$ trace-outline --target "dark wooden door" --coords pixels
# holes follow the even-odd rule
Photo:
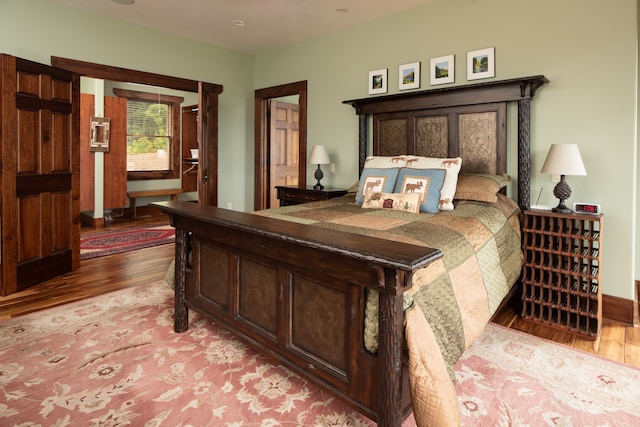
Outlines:
[[[270,100],[270,181],[271,185],[269,201],[270,201],[269,207],[278,207],[278,203],[276,186],[298,186],[299,180],[299,106],[295,104],[273,100]]]
[[[218,96],[222,91],[222,87],[218,85],[202,82],[198,82],[198,108],[197,133],[199,152],[199,165],[197,173],[198,181],[197,185],[198,195],[198,203],[213,206],[217,206],[218,202],[218,176],[217,172],[218,168]]]
[[[181,133],[182,155],[182,159],[190,159],[194,157],[191,154],[191,149],[197,149],[197,124],[198,110],[197,105],[182,106],[182,129]],[[197,191],[197,169],[198,165],[190,162],[182,164],[182,188],[183,192],[190,192]]]
[[[0,101],[1,203],[0,233],[2,237],[1,250],[1,294],[7,295],[79,267],[79,238],[80,234],[79,193],[79,76],[67,71],[3,54],[0,58]]]

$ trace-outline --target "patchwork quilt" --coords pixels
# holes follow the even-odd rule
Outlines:
[[[389,209],[365,209],[355,203],[354,195],[350,194],[340,198],[255,212],[255,214],[322,227],[440,249],[445,255],[414,274],[412,288],[405,293],[405,337],[408,349],[411,391],[415,418],[419,426],[458,425],[459,412],[455,390],[454,363],[480,334],[503,299],[517,280],[521,272],[522,260],[520,225],[522,213],[515,202],[499,193],[497,203],[457,201],[454,210],[418,214]],[[378,351],[378,293],[370,290],[367,294],[365,333],[365,347],[372,352]]]

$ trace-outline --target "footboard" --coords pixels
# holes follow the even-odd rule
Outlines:
[[[173,201],[153,204],[170,217],[171,223],[176,229],[176,273],[175,330],[182,333],[188,329],[188,307],[204,314],[307,379],[337,395],[382,426],[399,426],[411,409],[407,373],[403,371],[403,317],[402,294],[411,284],[413,272],[441,256],[439,250],[347,233],[186,202]],[[379,352],[372,355],[363,348],[365,288],[379,290]],[[188,246],[192,250],[189,261]]]

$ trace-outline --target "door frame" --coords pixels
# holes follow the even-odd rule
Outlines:
[[[216,84],[117,67],[60,57],[52,56],[51,61],[52,66],[76,73],[82,76],[121,82],[136,83],[167,88],[181,91],[198,93],[199,120],[198,129],[199,160],[198,177],[198,202],[206,205],[217,206],[218,196],[217,186],[218,166],[218,96],[223,92],[223,86]]]
[[[270,189],[269,174],[270,170],[269,159],[269,99],[298,95],[299,115],[299,186],[306,186],[306,162],[307,140],[307,80],[255,90],[255,153],[254,192],[254,211],[267,208]]]

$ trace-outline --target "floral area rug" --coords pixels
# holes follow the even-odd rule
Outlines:
[[[86,235],[81,237],[80,244],[80,254],[81,260],[89,259],[119,253],[161,245],[174,243],[175,229],[170,226],[159,226],[161,227],[138,228],[104,232]]]
[[[625,365],[565,346],[490,323],[476,342],[463,355],[456,365],[457,390],[462,424],[468,426],[622,426],[640,426],[640,369]]]
[[[173,332],[173,293],[163,280],[152,284],[116,292],[21,317],[0,323],[0,426],[22,425],[59,426],[229,426],[370,426],[372,422],[343,403],[251,349],[229,333],[194,313],[191,317],[189,330],[181,335]]]
[[[164,281],[120,291],[0,322],[0,425],[94,426],[265,426],[372,426],[376,424],[340,401],[248,347],[229,333],[196,314],[190,315],[190,329],[181,335],[173,332],[173,293]],[[476,343],[463,356],[456,366],[457,384],[463,426],[545,426],[549,425],[612,426],[639,425],[640,371],[530,336],[490,324]],[[416,426],[411,415],[402,426]]]

